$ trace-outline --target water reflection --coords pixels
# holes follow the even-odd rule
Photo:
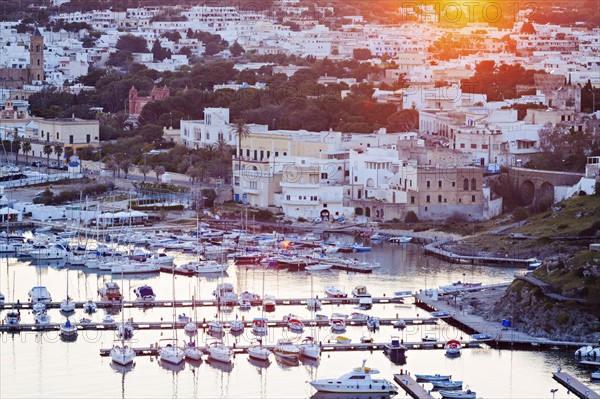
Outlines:
[[[376,394],[370,393],[364,394],[350,393],[352,394],[336,393],[332,393],[318,392],[313,395],[310,399],[390,399],[392,396],[389,394]]]
[[[227,363],[214,360],[210,358],[206,360],[206,363],[211,366],[211,367],[219,370],[225,373],[231,373],[233,370],[234,366],[234,362],[227,362]]]
[[[178,373],[184,370],[185,368],[186,362],[182,362],[178,364],[174,364],[169,362],[163,361],[162,359],[158,359],[158,364],[163,368],[174,373]]]
[[[248,362],[254,366],[258,368],[267,368],[271,365],[271,361],[267,359],[268,360],[261,360],[255,359],[251,357],[248,357]]]

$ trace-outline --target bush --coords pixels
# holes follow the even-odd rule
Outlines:
[[[581,190],[580,190],[578,194],[578,196],[586,196],[587,194],[585,191]]]
[[[520,221],[525,220],[528,216],[528,212],[525,208],[521,207],[518,207],[514,209],[512,213],[513,219],[516,221]]]
[[[418,217],[415,213],[414,211],[408,211],[405,216],[405,223],[417,223],[419,222],[419,218]]]
[[[269,221],[274,219],[274,217],[273,213],[267,210],[261,209],[254,214],[255,218],[255,220],[264,222]]]

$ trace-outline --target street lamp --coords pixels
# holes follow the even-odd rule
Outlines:
[[[556,388],[552,389],[549,391],[552,393],[553,399],[555,398],[555,393],[559,390]]]

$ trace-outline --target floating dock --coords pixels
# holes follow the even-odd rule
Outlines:
[[[60,323],[50,323],[45,325],[35,324],[22,324],[12,325],[4,324],[0,325],[0,332],[41,331],[56,331],[60,329]],[[151,322],[140,321],[131,323],[136,330],[162,330],[175,328],[182,329],[188,322],[175,322],[174,327],[172,321],[161,321]],[[402,319],[392,318],[387,318],[379,319],[381,325],[392,325],[399,320],[404,320],[407,325],[430,325],[437,324],[438,318],[406,318]],[[86,330],[111,331],[116,329],[117,322],[107,323],[83,323],[73,322],[80,331]],[[315,327],[330,327],[329,320],[322,320],[312,319],[310,320],[301,320],[306,328]],[[287,327],[287,322],[282,320],[269,320],[267,323],[269,328],[283,328]],[[368,320],[353,319],[349,319],[345,321],[348,327],[357,326],[365,326]],[[198,328],[204,330],[208,328],[207,320],[197,323]],[[252,324],[252,320],[244,320],[245,328],[251,328]],[[424,342],[423,344],[435,345],[437,342]],[[227,326],[227,321],[223,323]]]
[[[217,306],[226,307],[237,307],[238,303],[230,304],[219,303],[216,299],[199,299],[194,301],[190,300],[177,300],[174,302],[171,300],[158,300],[150,302],[134,301],[123,301],[123,308],[141,308],[156,307],[167,308],[174,307],[190,308],[195,305],[197,307],[213,307]],[[347,298],[332,298],[325,297],[317,299],[324,305],[353,304],[360,305],[360,298],[349,297]],[[308,298],[282,298],[274,300],[277,306],[306,306]],[[396,297],[372,297],[372,305],[394,303],[399,304],[403,303],[403,299]],[[5,303],[0,305],[0,309],[31,309],[33,303],[29,302],[18,302],[16,303]],[[99,301],[95,303],[98,308],[113,308],[122,306],[120,301]],[[46,309],[60,308],[60,302],[52,302],[46,305]],[[252,306],[262,306],[262,300],[257,301],[251,301]],[[75,302],[75,308],[82,308],[86,302]]]
[[[413,398],[418,399],[434,399],[432,395],[427,391],[425,390],[423,386],[416,382],[416,381],[413,377],[406,373],[402,373],[400,374],[394,374],[394,381],[409,395]]]
[[[578,397],[584,399],[600,399],[600,395],[590,388],[585,385],[576,378],[565,372],[559,371],[552,373],[554,379],[562,385],[566,387],[569,391],[574,393]]]
[[[325,342],[321,342],[320,345],[322,352],[349,351],[374,351],[385,350],[383,349],[391,343],[353,343],[345,344]],[[150,347],[143,347],[131,348],[140,356],[158,356],[158,348],[152,344]],[[409,342],[402,344],[408,348],[419,349],[438,349],[441,347],[432,345],[424,346],[420,346],[422,342]],[[228,346],[237,354],[246,354],[250,345],[232,345],[234,346]],[[104,348],[100,349],[100,356],[109,356],[111,348]],[[263,344],[264,347],[268,349],[272,350],[277,346],[274,344]],[[204,350],[206,348],[199,346],[199,348]],[[438,344],[443,346],[443,343]]]

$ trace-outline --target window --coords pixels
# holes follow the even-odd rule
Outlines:
[[[322,207],[327,208],[327,204],[326,203],[322,205],[324,206]],[[315,196],[315,198],[316,198],[316,197]]]
[[[260,159],[262,160],[264,157],[264,150],[261,150],[260,153]]]
[[[477,189],[476,186],[477,186],[476,181],[475,177],[474,179],[473,177],[471,180],[471,190],[473,191]]]
[[[442,180],[438,180],[438,188],[442,188]]]
[[[466,191],[469,189],[469,181],[466,177],[463,181],[463,190]]]
[[[426,183],[427,188],[430,188],[431,187],[431,183],[428,179]]]
[[[411,201],[410,199],[411,204],[414,204],[415,202],[415,197],[413,196],[411,196]]]
[[[74,143],[74,139],[73,135],[70,135],[69,138],[69,143],[72,144]]]
[[[210,133],[208,132],[206,132],[206,140],[210,140]]]
[[[471,144],[471,149],[477,149],[477,144]]]
[[[456,186],[456,182],[453,181],[452,183],[452,187],[455,187]]]
[[[426,211],[428,211],[428,207],[427,206],[423,209]]]
[[[472,202],[475,202],[476,201],[476,197],[477,196],[473,195],[471,197]]]
[[[56,139],[59,140],[59,132],[57,132],[56,135]]]
[[[482,144],[482,149],[488,149],[489,148],[488,144]]]
[[[249,159],[250,155],[250,149],[247,149],[246,151],[246,155]]]
[[[257,190],[257,181],[250,181],[249,188],[253,190]]]
[[[86,142],[89,143],[90,143],[91,139],[90,135],[88,133],[86,136]]]
[[[257,160],[258,150],[254,150],[254,160]]]
[[[240,180],[239,176],[235,176],[234,183],[235,186],[239,186],[239,182]]]
[[[357,182],[357,176],[354,176],[354,182]]]
[[[267,151],[267,158],[270,158],[270,151]]]
[[[440,195],[438,195],[438,203],[441,203],[442,201],[442,196]]]
[[[464,143],[460,143],[460,148],[463,149],[465,148],[465,144]]]
[[[328,174],[326,173],[321,173],[321,179],[326,179],[328,178]]]
[[[275,157],[279,156],[279,152],[277,151],[275,151]]]
[[[426,198],[426,202],[429,203],[430,203],[430,195],[427,195]]]

